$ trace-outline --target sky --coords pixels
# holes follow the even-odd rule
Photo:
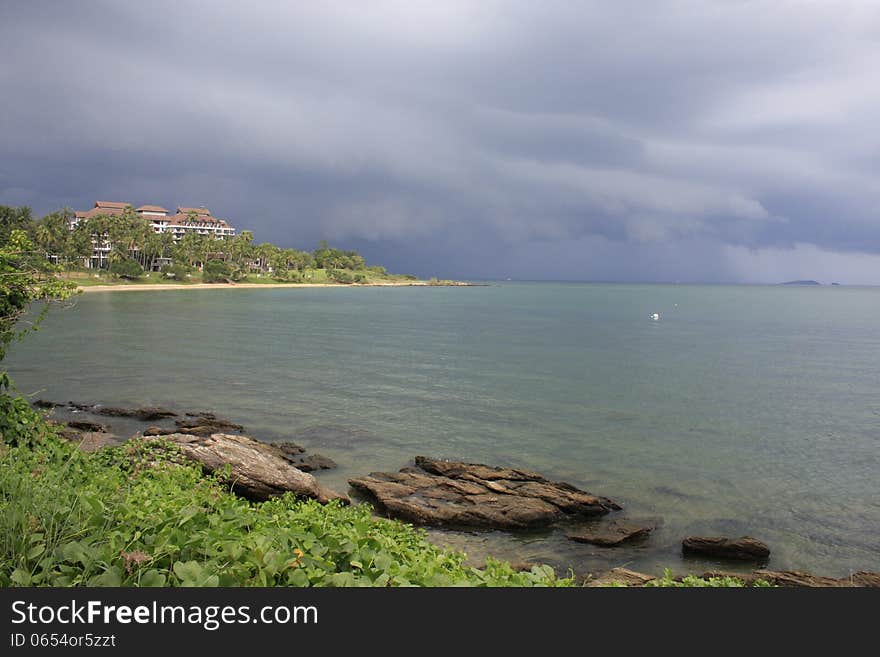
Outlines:
[[[60,208],[89,209],[97,199],[170,207],[202,205],[263,241],[310,250],[323,238],[395,271],[450,278],[773,283],[798,278],[880,285],[880,2],[836,0],[632,0],[563,2],[374,0],[370,2],[158,1],[153,2],[0,0],[0,205],[29,205],[38,216]]]

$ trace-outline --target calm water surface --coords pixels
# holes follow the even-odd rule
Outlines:
[[[681,559],[680,539],[687,534],[748,534],[764,539],[773,549],[770,565],[844,576],[854,569],[880,570],[880,289],[522,283],[467,288],[339,288],[98,293],[81,296],[74,308],[51,315],[42,331],[15,347],[7,363],[21,390],[52,400],[98,401],[116,405],[162,404],[182,409],[212,410],[245,424],[250,434],[263,439],[293,439],[338,461],[340,469],[320,475],[327,484],[346,490],[346,478],[376,470],[398,470],[417,454],[530,468],[621,501],[630,516],[662,518],[662,526],[647,542],[631,548],[605,549],[568,541],[564,528],[527,534],[431,532],[433,540],[465,549],[478,563],[487,553],[518,560],[543,561],[581,573],[622,565],[635,569],[691,571],[715,564]]]

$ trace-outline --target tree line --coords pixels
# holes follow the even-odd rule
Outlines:
[[[86,260],[92,257],[96,246],[101,247],[105,256],[98,261],[98,266],[122,278],[139,278],[144,272],[159,269],[170,278],[187,279],[200,270],[204,281],[241,280],[251,274],[268,275],[277,280],[293,282],[307,280],[309,270],[324,269],[328,279],[346,283],[366,281],[367,274],[386,274],[384,267],[368,267],[363,257],[355,251],[346,251],[332,248],[324,241],[312,252],[280,247],[268,242],[255,244],[253,232],[246,230],[234,236],[218,236],[187,232],[178,242],[170,232],[156,233],[147,219],[128,207],[120,214],[100,215],[81,221],[71,230],[72,213],[66,209],[51,213],[38,220],[34,219],[28,207],[0,206],[0,243],[14,230],[24,231],[35,246],[44,252],[45,256],[62,270],[71,271],[82,269]]]

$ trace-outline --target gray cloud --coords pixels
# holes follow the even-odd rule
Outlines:
[[[773,1],[693,2],[458,2],[298,3],[168,2],[6,3],[0,9],[0,85],[6,99],[0,111],[0,203],[27,203],[39,214],[64,206],[87,208],[97,198],[207,206],[263,239],[309,249],[321,237],[360,249],[376,261],[423,275],[621,280],[770,281],[823,274],[850,282],[880,283],[880,137],[874,126],[880,105],[880,10],[874,2],[782,3]]]

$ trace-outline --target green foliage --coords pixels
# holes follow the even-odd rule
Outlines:
[[[490,560],[484,570],[465,566],[463,554],[445,551],[429,543],[424,532],[403,523],[374,518],[366,504],[351,507],[298,500],[289,495],[261,503],[250,503],[230,493],[217,480],[205,477],[197,466],[185,464],[171,444],[138,440],[94,454],[84,454],[65,442],[50,435],[34,448],[0,446],[0,586],[241,586],[572,586],[572,579],[558,579],[548,566],[535,566],[530,572],[516,573],[508,564]]]
[[[43,436],[51,432],[42,415],[31,407],[25,399],[9,394],[12,384],[7,373],[3,372],[0,375],[0,440],[4,445],[32,447],[42,440]]]
[[[335,282],[344,284],[361,283],[367,282],[366,275],[360,272],[354,272],[341,269],[331,269],[326,272],[328,279]]]
[[[166,278],[173,279],[177,281],[185,282],[189,279],[193,269],[190,267],[183,264],[173,263],[173,264],[163,266],[160,271]]]
[[[209,260],[204,266],[202,274],[203,282],[208,283],[224,283],[230,281],[232,273],[228,264],[220,260]]]
[[[135,280],[144,276],[144,269],[138,263],[131,259],[125,258],[112,263],[110,267],[110,273],[117,277],[131,280]]]
[[[13,228],[0,246],[0,361],[4,358],[9,345],[13,340],[21,338],[28,332],[37,328],[47,313],[49,305],[45,305],[40,312],[30,317],[28,325],[21,322],[32,302],[60,300],[70,297],[75,291],[75,283],[59,280],[54,273],[56,268],[49,263],[23,230]]]

